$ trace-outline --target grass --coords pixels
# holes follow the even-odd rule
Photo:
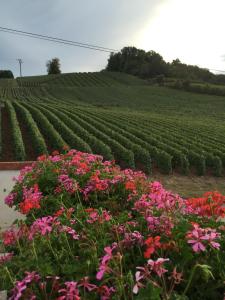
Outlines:
[[[204,192],[209,191],[218,191],[223,194],[225,195],[225,183],[224,178],[215,177],[209,176],[188,176],[174,175],[170,175],[154,174],[151,178],[150,176],[151,181],[155,181],[153,180],[160,181],[165,187],[165,188],[179,194],[180,195],[185,198],[194,197],[200,197]]]

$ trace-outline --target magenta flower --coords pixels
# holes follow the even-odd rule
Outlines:
[[[58,178],[58,180],[66,191],[70,194],[72,194],[76,192],[79,188],[78,182],[74,179],[72,179],[67,175],[60,175]]]
[[[40,235],[44,236],[52,232],[53,228],[53,223],[55,222],[56,218],[51,216],[46,216],[48,217],[43,217],[38,219],[34,222],[30,228],[29,237],[29,239],[32,239],[35,234],[42,234]]]
[[[40,275],[35,272],[26,272],[26,276],[21,281],[17,281],[15,286],[11,292],[13,296],[9,297],[9,300],[19,300],[23,295],[23,291],[26,290],[27,287],[29,283],[33,282],[37,282],[36,283],[40,280]],[[35,299],[33,295],[31,299]]]
[[[58,300],[80,300],[79,291],[77,286],[78,284],[79,283],[72,281],[68,282],[64,282],[65,288],[59,290],[58,292],[61,294],[62,294],[59,298],[58,296]]]
[[[85,276],[87,277],[83,277],[85,278],[81,279],[79,285],[78,283],[78,287],[82,287],[90,292],[93,290],[94,290],[98,287],[94,284],[91,284],[89,281],[89,277]]]
[[[11,193],[6,197],[5,198],[4,202],[6,202],[4,203],[10,207],[12,207],[14,203],[14,201],[17,195],[17,193],[13,192]]]
[[[117,248],[117,243],[113,243],[111,247],[109,246],[105,247],[104,250],[107,253],[101,258],[101,262],[99,267],[99,271],[97,272],[96,279],[101,280],[106,272],[110,271],[111,270],[108,266],[108,262],[112,259],[113,255],[113,253],[112,255],[113,250]]]
[[[62,232],[69,233],[67,234],[71,235],[74,240],[79,240],[79,234],[77,234],[77,232],[72,228],[68,226],[61,226],[60,228],[59,226],[59,231]]]
[[[188,231],[186,238],[188,239],[187,242],[192,245],[192,248],[194,252],[198,252],[205,251],[206,249],[206,245],[210,244],[209,245],[216,249],[218,249],[220,248],[220,244],[215,241],[217,239],[220,237],[220,234],[216,232],[216,230],[209,228],[204,229],[199,227],[199,225],[195,223],[193,226],[194,229],[192,231]]]
[[[164,262],[169,261],[168,257],[167,259],[161,258],[159,258],[155,261],[154,261],[150,259],[148,261],[148,266],[150,266],[150,269],[154,272],[160,277],[166,272],[168,271],[167,269],[163,268],[163,266]]]
[[[100,286],[97,290],[97,291],[101,298],[99,299],[103,300],[107,300],[111,299],[112,292],[113,293],[115,292],[115,288],[114,287],[110,287],[110,289],[108,286],[104,285],[102,286]]]
[[[11,260],[13,256],[13,253],[3,253],[5,254],[0,254],[0,265],[5,263]]]

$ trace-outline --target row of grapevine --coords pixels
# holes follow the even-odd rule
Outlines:
[[[189,138],[187,133],[183,139],[180,134],[175,135],[176,129],[172,126],[167,126],[171,129],[167,131],[167,135],[165,134],[166,130],[165,128],[160,129],[160,123],[158,122],[155,126],[151,124],[151,132],[153,132],[163,140],[163,136],[165,139],[165,141],[168,141],[168,135],[170,138],[170,142],[169,140],[170,145],[175,144],[172,146],[179,148],[183,151],[187,153],[187,150],[189,153],[190,161],[197,166],[199,174],[204,174],[205,172],[206,166],[212,168],[214,175],[219,176],[222,174],[222,164],[224,160],[224,153],[206,144],[203,144],[199,142],[195,142],[193,138]],[[150,127],[141,125],[138,127],[142,128],[146,133]],[[134,122],[135,126],[138,125]],[[201,156],[198,155],[201,153]]]
[[[172,169],[172,156],[167,153],[161,149],[159,149],[134,135],[133,135],[127,131],[121,129],[116,126],[113,127],[113,125],[109,123],[105,123],[103,126],[104,122],[101,118],[98,123],[96,120],[95,122],[93,117],[89,118],[80,113],[80,115],[76,109],[76,115],[79,115],[79,117],[91,124],[96,128],[97,128],[108,135],[112,137],[128,148],[129,148],[134,152],[136,160],[134,160],[138,163],[145,164],[145,169],[149,172],[151,167],[150,164],[150,158],[149,151],[153,157],[159,168],[162,171],[166,173],[170,173]]]
[[[65,145],[67,145],[66,143],[61,136],[55,129],[48,119],[41,111],[32,105],[25,103],[22,105],[28,109],[39,128],[42,133],[43,136],[50,146],[52,150],[56,149],[60,151],[62,150]]]
[[[91,125],[87,122],[76,116],[72,114],[68,114],[71,120],[75,121],[77,125],[78,124],[97,139],[100,140],[107,145],[107,149],[111,148],[111,152],[114,157],[117,161],[118,162],[122,164],[126,167],[134,168],[134,156],[133,152],[128,150],[119,143]],[[44,105],[42,104],[40,108],[40,109],[45,110],[46,114],[47,114],[48,109],[43,109]],[[69,121],[72,122],[68,119],[67,122]],[[53,112],[56,114],[56,111]]]
[[[172,156],[162,150],[150,145],[150,144],[123,130],[120,135],[115,132],[120,130],[117,128],[113,128],[116,130],[107,131],[106,127],[110,127],[110,125],[104,126],[99,125],[97,132],[96,131],[96,123],[93,124],[91,119],[87,119],[84,125],[84,116],[80,115],[80,117],[77,116],[77,109],[75,115],[70,113],[67,109],[67,114],[70,114],[71,118],[76,118],[78,122],[84,126],[88,126],[88,130],[95,128],[94,134],[99,134],[99,132],[104,133],[112,137],[112,139],[116,140],[125,147],[129,149],[134,153],[135,159],[136,164],[142,167],[148,174],[151,170],[151,156],[153,157],[155,162],[157,162],[157,165],[160,170],[165,173],[170,173],[172,169]],[[101,133],[99,138],[105,138]],[[108,141],[110,146],[113,143]],[[60,105],[60,111],[62,108]],[[92,128],[89,126],[92,125]],[[52,110],[52,105],[51,108]]]
[[[148,144],[152,145],[163,151],[165,151],[165,149],[168,154],[172,155],[172,167],[174,168],[178,166],[182,168],[181,169],[182,173],[187,174],[189,170],[189,165],[188,161],[186,157],[182,152],[177,150],[176,148],[170,147],[162,143],[161,143],[155,139],[152,139],[150,144],[148,140]],[[125,127],[123,130],[122,128],[124,124],[122,123],[119,127],[118,120],[114,118],[113,119],[109,118],[104,118],[104,116],[101,116],[101,118],[96,117],[92,112],[91,114],[91,118],[94,119],[108,127],[109,127],[118,132],[121,132],[122,135],[125,136],[131,140],[136,140],[136,143],[140,145],[141,141],[139,137],[139,139],[134,135],[130,133],[129,132],[129,128]]]
[[[76,135],[83,139],[83,141],[90,145],[94,153],[97,153],[104,156],[104,158],[108,160],[113,159],[113,156],[111,152],[110,148],[101,141],[90,134],[82,127],[79,124],[72,120],[64,114],[55,109],[51,107],[51,111],[54,112],[55,116],[58,116],[63,123],[74,132],[76,133]],[[39,112],[39,115],[41,114],[47,119],[40,111],[39,108],[34,108],[30,106],[26,105],[29,109],[30,111],[34,111],[34,110]],[[40,120],[39,121],[43,123],[40,116],[36,116],[38,117],[36,118]],[[59,149],[61,148],[56,146],[55,149]],[[49,134],[49,130],[47,130],[46,134]]]
[[[30,135],[31,139],[31,141],[30,141],[33,145],[35,149],[36,154],[39,155],[45,153],[47,154],[48,153],[46,144],[44,139],[41,133],[40,132],[38,127],[32,116],[28,110],[24,107],[17,101],[14,101],[13,103],[13,107],[14,105],[16,111],[25,125]]]
[[[39,110],[45,115],[54,127],[63,138],[70,147],[75,148],[78,150],[85,152],[92,153],[92,150],[90,146],[85,142],[63,122],[53,113],[48,109],[44,108],[44,106],[38,106]]]
[[[87,120],[89,124],[93,125],[97,129],[105,134],[109,137],[118,142],[124,147],[133,152],[136,167],[137,166],[139,166],[148,173],[151,173],[151,158],[149,152],[145,149],[144,149],[139,145],[132,142],[128,139],[122,135],[117,132],[102,125],[102,124],[90,122],[90,120]],[[58,112],[58,111],[53,108],[51,108],[54,112],[56,114],[60,117],[60,119],[64,118],[63,114]],[[65,119],[68,120],[68,117]],[[76,126],[74,129],[76,130]]]
[[[9,116],[12,133],[12,140],[13,144],[14,154],[15,159],[21,161],[25,160],[26,156],[25,149],[23,141],[22,135],[19,124],[17,118],[15,110],[11,103],[12,102],[6,101],[5,105]]]
[[[221,175],[222,171],[222,165],[220,157],[213,154],[206,149],[202,150],[202,154],[200,153],[198,148],[192,145],[188,149],[187,142],[180,143],[176,136],[171,134],[171,139],[168,144],[168,139],[165,134],[160,134],[159,130],[150,128],[151,130],[151,134],[149,137],[149,127],[141,125],[143,129],[141,135],[137,136],[137,132],[129,133],[129,127],[133,127],[133,130],[137,130],[137,124],[131,124],[134,126],[127,126],[125,121],[121,119],[121,124],[118,124],[118,117],[115,121],[113,117],[111,118],[105,117],[104,124],[101,115],[98,121],[100,126],[99,131],[103,129],[102,126],[110,128],[110,135],[108,130],[107,134],[112,138],[116,131],[117,140],[121,145],[131,150],[134,154],[136,166],[145,156],[138,155],[138,154],[147,150],[151,155],[153,162],[163,171],[167,173],[171,172],[172,168],[176,168],[179,167],[182,173],[188,173],[189,169],[189,164],[197,169],[197,173],[200,175],[204,174],[206,170],[206,166],[212,168],[214,175]],[[74,126],[73,130],[77,130],[79,127],[80,137],[86,136],[87,132],[88,131],[82,132],[83,126],[79,126],[77,122]],[[63,119],[69,126],[71,128],[70,122],[68,118]],[[93,118],[98,116],[92,116],[91,119],[87,120],[87,123],[93,122]],[[86,137],[86,142],[93,146],[93,144]],[[163,156],[166,163],[163,163],[161,157]],[[61,115],[58,117],[61,119],[66,116]],[[132,149],[128,142],[128,138],[131,145],[133,144]],[[92,128],[96,125],[92,123]],[[140,145],[144,149],[140,150]],[[91,149],[95,152],[97,150]],[[56,113],[60,113],[57,110]],[[152,134],[153,130],[155,134]],[[138,146],[135,150],[136,145]],[[148,156],[150,158],[149,153]]]
[[[105,87],[119,85],[141,85],[146,84],[144,80],[139,79],[131,75],[124,74],[116,72],[82,72],[80,73],[71,73],[59,75],[40,76],[19,78],[14,82],[20,87],[38,87],[42,85],[58,85],[65,86],[86,87]]]
[[[133,123],[134,127],[142,129],[143,127],[142,133],[146,134],[148,135],[149,129],[151,132],[151,137],[155,139],[150,141],[159,147],[163,146],[163,149],[172,155],[173,155],[176,160],[177,158],[177,162],[181,167],[182,170],[185,174],[188,170],[188,162],[186,156],[189,158],[190,163],[194,165],[197,169],[198,175],[203,175],[205,172],[206,163],[206,159],[210,162],[209,166],[211,166],[214,170],[214,175],[220,175],[222,171],[221,166],[220,158],[209,153],[205,153],[202,151],[203,155],[199,154],[199,148],[195,147],[192,147],[188,150],[189,147],[184,148],[184,145],[179,146],[179,143],[173,141],[172,135],[172,131],[169,137],[169,141],[167,137],[163,138],[163,133],[158,130],[153,130],[153,127],[146,127],[146,128],[141,125],[137,126],[137,124],[131,121],[129,121],[129,126],[126,126],[126,120],[122,119],[120,126],[125,126],[124,129],[127,131],[130,128],[132,123]],[[114,117],[110,118],[107,114],[107,119],[117,124],[118,126],[118,115],[116,121]],[[163,145],[162,146],[162,142],[168,145],[167,146]],[[101,118],[105,118],[102,115]],[[205,154],[205,158],[203,154]]]

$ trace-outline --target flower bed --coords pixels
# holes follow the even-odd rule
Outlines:
[[[224,266],[225,252],[224,224],[221,219],[225,214],[225,197],[216,192],[208,192],[201,198],[185,200],[165,190],[159,182],[149,182],[144,173],[127,169],[123,171],[111,161],[103,161],[101,156],[71,150],[63,154],[55,153],[51,156],[41,156],[36,163],[22,170],[12,191],[5,200],[9,206],[13,206],[26,216],[26,220],[17,224],[2,234],[2,244],[5,254],[0,257],[0,290],[7,290],[9,299],[56,299],[60,300],[97,299],[175,299],[223,299],[225,274]]]

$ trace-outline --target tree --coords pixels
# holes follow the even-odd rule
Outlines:
[[[0,78],[14,78],[14,76],[12,72],[13,71],[7,70],[0,70]]]
[[[47,61],[46,65],[47,69],[48,75],[53,74],[59,74],[61,73],[60,66],[60,62],[59,58],[54,58],[51,60]]]
[[[105,70],[112,71],[116,71],[123,72],[134,75],[139,76],[143,78],[147,78],[154,77],[161,74],[167,75],[167,71],[168,67],[166,63],[163,59],[162,56],[154,51],[145,52],[145,51],[141,49],[137,49],[136,47],[124,47],[120,52],[116,53],[111,53],[111,54],[108,60],[108,64]]]

